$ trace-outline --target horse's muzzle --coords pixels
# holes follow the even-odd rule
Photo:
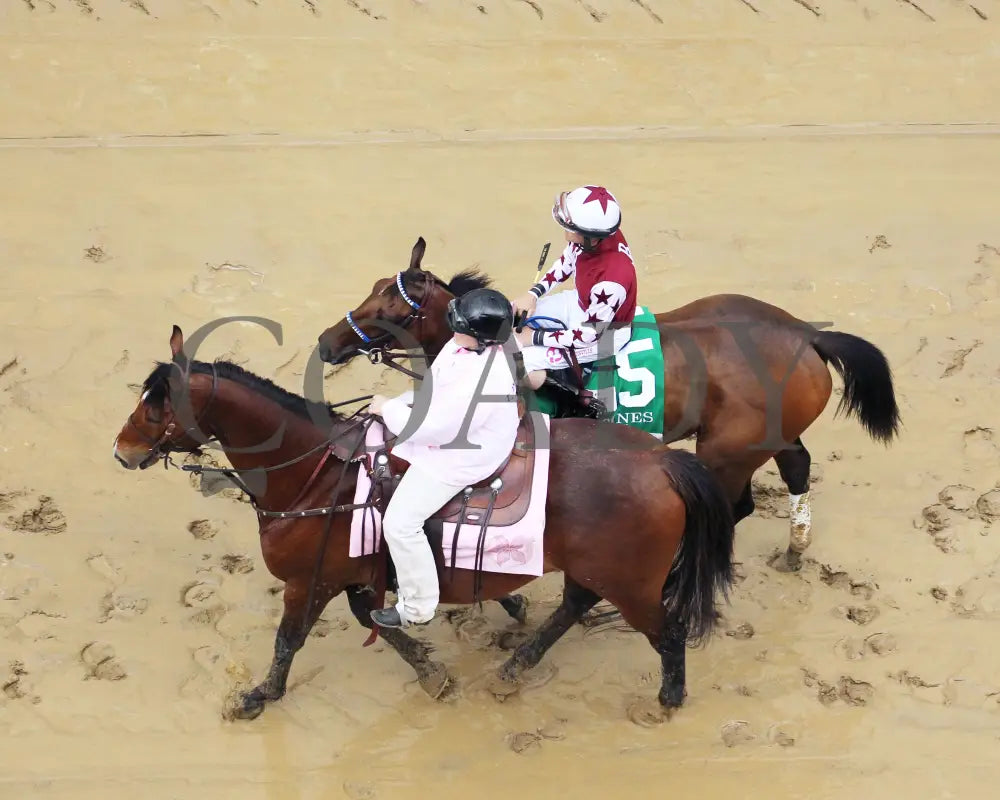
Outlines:
[[[127,457],[120,452],[116,448],[113,455],[116,461],[124,468],[128,470],[145,470],[159,461],[161,457],[161,448],[155,447],[140,459],[137,457]]]
[[[344,364],[358,354],[354,348],[345,348],[335,351],[327,345],[321,343],[319,347],[319,354],[321,361],[334,366]]]

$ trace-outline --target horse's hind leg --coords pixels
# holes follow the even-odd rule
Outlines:
[[[752,485],[750,481],[748,481],[739,499],[734,506],[734,522],[737,523],[743,519],[752,515],[755,509],[755,502],[753,498]]]
[[[537,665],[548,649],[590,610],[601,599],[597,594],[585,588],[566,576],[562,601],[560,605],[529,639],[518,647],[500,669],[492,690],[498,697],[504,697],[516,691],[516,682],[521,673]]]
[[[430,647],[411,637],[399,629],[379,628],[379,634],[416,672],[420,685],[432,698],[437,699],[443,695],[452,681],[444,665],[429,659]],[[348,602],[351,610],[361,625],[369,629],[374,627],[370,615],[374,607],[374,593],[360,586],[347,587]]]
[[[241,704],[231,710],[232,716],[241,719],[254,719],[262,713],[266,703],[278,700],[285,694],[287,680],[295,654],[302,647],[311,628],[334,594],[320,584],[316,588],[311,609],[306,613],[309,582],[287,582],[284,591],[284,612],[276,633],[274,655],[267,677],[258,686],[241,696]]]
[[[780,569],[795,571],[801,568],[801,555],[811,544],[811,514],[809,488],[809,478],[811,462],[810,454],[803,444],[800,438],[796,438],[792,447],[779,451],[774,457],[781,476],[788,489],[789,495],[790,538],[784,564],[779,564]]]
[[[646,592],[640,586],[632,586],[628,596],[619,598],[618,605],[626,622],[639,632],[644,634],[655,651],[660,655],[662,670],[661,688],[658,695],[658,703],[654,703],[648,698],[640,697],[629,706],[628,715],[637,724],[649,726],[667,721],[683,704],[686,697],[686,658],[687,628],[680,619],[666,617],[661,600],[663,591],[657,592],[650,586]]]
[[[662,681],[658,699],[669,717],[675,710],[681,707],[687,695],[686,688],[686,648],[687,630],[684,624],[678,620],[669,618],[665,620],[661,635],[655,642],[651,637],[650,642],[660,655],[662,668]]]

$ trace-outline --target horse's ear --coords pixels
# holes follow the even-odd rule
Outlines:
[[[173,325],[172,334],[170,340],[170,345],[173,357],[176,357],[183,352],[183,334],[181,328],[175,324]]]
[[[170,345],[172,353],[172,361],[177,364],[183,369],[186,367],[187,359],[183,352],[184,340],[181,328],[175,324],[173,328],[170,340]]]
[[[410,270],[417,271],[421,271],[421,263],[426,247],[426,243],[423,237],[419,237],[413,248],[411,255]]]

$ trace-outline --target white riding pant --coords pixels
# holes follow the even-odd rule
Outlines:
[[[433,617],[439,601],[439,587],[437,571],[430,544],[423,530],[424,522],[464,488],[464,484],[457,486],[442,481],[432,474],[411,465],[400,481],[393,494],[383,519],[383,534],[395,566],[398,584],[396,611],[405,622],[420,623],[430,621]]]
[[[564,290],[538,298],[533,316],[547,316],[561,321],[566,328],[572,328],[586,321],[586,312],[579,307],[576,290]],[[556,370],[572,366],[565,349],[540,345],[522,345],[521,350],[525,372],[530,373],[537,370]],[[575,349],[577,359],[580,364],[593,362],[599,358],[612,355],[629,343],[632,334],[631,326],[605,331],[601,338],[605,338],[610,332],[613,336],[611,350],[599,339],[588,346]],[[559,330],[560,326],[546,320],[538,320],[537,325],[542,328]]]

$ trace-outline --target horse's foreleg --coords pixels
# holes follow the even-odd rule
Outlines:
[[[565,582],[562,603],[539,628],[533,636],[519,646],[500,669],[498,674],[499,682],[495,682],[492,691],[499,697],[503,697],[516,691],[515,683],[522,672],[537,665],[548,649],[588,612],[600,599],[598,595],[578,584],[567,576]]]
[[[809,489],[809,478],[811,463],[811,456],[798,437],[792,447],[778,452],[774,457],[781,476],[789,491],[790,537],[789,544],[785,557],[785,568],[795,571],[801,568],[801,555],[811,544],[811,513]]]
[[[260,715],[267,703],[278,700],[285,694],[287,680],[295,654],[302,647],[311,628],[334,594],[322,584],[316,586],[312,607],[306,615],[309,590],[309,582],[287,582],[284,591],[284,612],[276,634],[273,660],[267,676],[259,685],[241,697],[241,704],[233,710],[233,716],[242,719],[253,719]]]
[[[437,699],[443,695],[452,681],[444,665],[429,659],[431,649],[425,644],[409,636],[400,629],[380,628],[378,633],[416,672],[420,685],[432,698]],[[350,609],[361,625],[369,629],[374,626],[370,614],[374,607],[374,594],[369,590],[360,586],[351,586],[346,589]]]

